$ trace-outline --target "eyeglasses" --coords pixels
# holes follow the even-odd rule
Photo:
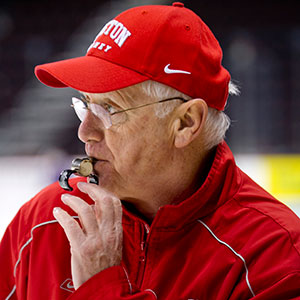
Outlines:
[[[81,122],[83,122],[87,114],[88,109],[90,111],[97,117],[101,120],[105,128],[107,129],[114,125],[120,124],[126,121],[127,116],[124,112],[133,110],[137,109],[151,105],[165,102],[173,100],[179,100],[186,102],[189,101],[181,97],[176,97],[165,99],[150,103],[134,107],[128,108],[123,110],[119,110],[111,104],[107,103],[100,104],[92,103],[88,102],[83,99],[75,98],[77,97],[72,97],[72,103],[71,107],[73,107],[75,111],[76,115],[77,115]]]

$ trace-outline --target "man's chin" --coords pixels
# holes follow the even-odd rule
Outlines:
[[[102,188],[103,188],[108,191],[114,193],[116,189],[115,187],[115,183],[113,179],[115,177],[113,177],[111,172],[105,172],[105,170],[101,169],[103,170],[99,171],[95,170],[95,173],[98,177],[99,182],[98,185]]]
[[[111,167],[108,161],[102,160],[97,160],[94,164],[93,168],[95,175],[97,175],[99,178],[100,180],[100,177],[110,177],[112,172]]]

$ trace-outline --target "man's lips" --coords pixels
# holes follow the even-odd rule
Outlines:
[[[107,160],[99,159],[94,159],[93,157],[93,172],[97,175],[99,175],[99,171],[100,171],[103,165],[103,163],[107,163],[108,162]]]
[[[101,152],[100,151],[96,151],[92,145],[88,144],[85,145],[86,154],[92,159],[93,163],[93,171],[97,176],[103,166],[103,162],[104,163],[110,162],[108,160],[103,157],[99,156],[101,155]]]
[[[89,157],[93,159],[93,161],[97,162],[98,161],[105,161],[107,160],[103,157],[101,157],[101,153],[103,153],[102,151],[98,151],[101,149],[96,149],[98,148],[94,145],[87,143],[85,145],[85,151],[88,156]]]
[[[104,162],[108,160],[101,158],[96,158],[92,156],[88,156],[92,159],[93,164],[95,164],[99,162]]]
[[[101,157],[100,157],[92,152],[90,151],[86,151],[87,156],[92,159],[93,163],[97,163],[99,161],[107,161],[105,158]]]
[[[94,160],[93,161],[94,166],[95,165],[99,163],[105,162],[109,162],[107,160],[101,159],[96,159]]]

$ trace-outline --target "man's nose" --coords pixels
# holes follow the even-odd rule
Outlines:
[[[102,140],[104,136],[104,130],[105,128],[101,120],[95,116],[92,112],[88,111],[84,119],[79,126],[78,131],[78,136],[81,141],[85,143],[89,142],[90,141],[98,142]]]

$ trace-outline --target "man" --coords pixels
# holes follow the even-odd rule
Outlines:
[[[35,73],[41,82],[53,87],[71,87],[80,92],[84,100],[73,99],[73,106],[80,119],[79,138],[85,143],[87,155],[95,160],[94,171],[99,178],[99,185],[89,183],[83,178],[72,179],[71,186],[75,189],[68,194],[56,184],[49,186],[23,206],[8,228],[1,245],[1,299],[251,299],[300,299],[300,223],[295,214],[257,185],[236,166],[231,152],[223,139],[230,122],[223,112],[229,92],[236,93],[236,88],[230,82],[230,74],[221,66],[222,52],[213,34],[198,16],[177,2],[170,6],[149,6],[137,7],[124,12],[105,25],[89,48],[86,56],[38,66]]]

